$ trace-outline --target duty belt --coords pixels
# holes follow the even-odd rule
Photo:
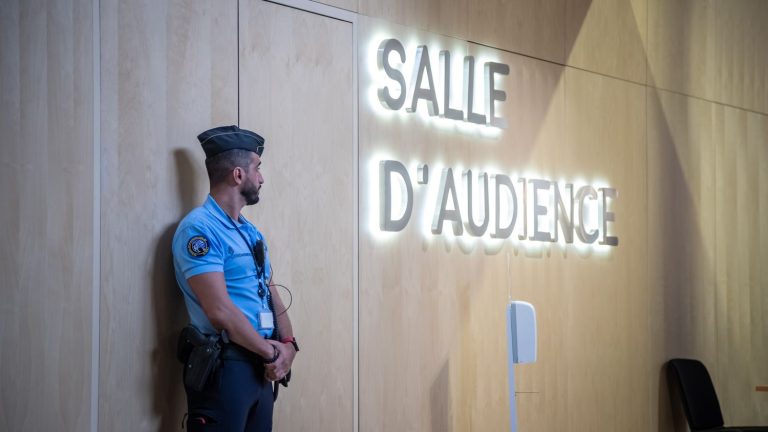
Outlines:
[[[263,358],[251,351],[234,343],[230,342],[229,344],[223,344],[222,350],[220,358],[224,360],[240,361],[249,362],[255,365],[263,368]]]

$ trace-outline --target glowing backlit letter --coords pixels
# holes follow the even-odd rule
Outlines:
[[[413,205],[413,190],[410,178],[404,165],[398,161],[390,160],[385,160],[380,162],[380,227],[381,231],[400,231],[404,229],[410,218]],[[392,214],[392,173],[398,174],[403,181],[404,189],[401,194],[401,198],[405,203],[405,209],[402,215],[399,219],[393,219]]]
[[[423,99],[428,102],[428,110],[431,117],[439,114],[439,107],[438,105],[427,46],[422,45],[417,48],[413,74],[408,92],[410,102],[410,106],[406,107],[406,111],[411,112],[416,112],[418,100]],[[426,73],[428,88],[422,88],[421,85],[425,71]]]
[[[441,117],[457,120],[463,120],[463,113],[461,110],[457,110],[450,107],[450,93],[451,89],[450,64],[450,52],[445,50],[440,52],[440,56],[441,68],[443,76],[443,112],[441,112]]]
[[[568,210],[563,201],[559,186],[555,182],[555,207],[554,207],[556,226],[555,226],[553,242],[558,242],[558,225],[562,229],[566,243],[573,243],[574,223],[574,207],[573,184],[566,184],[565,186],[568,192]]]
[[[618,237],[608,235],[608,222],[615,222],[615,216],[613,212],[607,211],[608,205],[607,198],[616,198],[618,194],[615,188],[600,188],[599,191],[602,192],[602,238],[600,242],[601,245],[618,246]]]
[[[597,198],[597,194],[595,190],[592,186],[583,186],[577,192],[576,197],[579,209],[579,222],[577,230],[576,230],[578,238],[583,242],[589,244],[593,243],[597,238],[599,233],[598,230],[588,231],[587,232],[586,223],[585,207],[587,206],[586,199],[594,200]]]
[[[498,127],[504,129],[508,126],[505,119],[499,117],[495,117],[495,101],[506,101],[506,92],[496,89],[494,83],[494,74],[505,75],[509,74],[509,65],[493,62],[486,62],[484,66],[485,77],[486,103],[486,117],[487,125]]]
[[[492,238],[500,238],[504,239],[509,237],[512,233],[516,222],[517,214],[517,197],[511,178],[505,175],[498,174],[498,175],[493,176],[495,183],[495,230],[491,235]],[[511,221],[506,227],[501,227],[501,190],[502,186],[507,188],[510,193]]]
[[[472,170],[466,170],[463,174],[466,182],[467,190],[467,200],[468,204],[467,209],[467,220],[465,224],[466,229],[472,236],[479,237],[485,233],[489,223],[489,202],[488,179],[488,173],[481,173],[478,177],[483,184],[483,220],[482,224],[477,224],[474,220],[473,213],[474,205],[473,207],[474,195],[472,174]]]
[[[482,125],[486,125],[486,116],[473,112],[474,100],[474,56],[466,56],[464,59],[464,99],[463,103],[464,109],[465,121]]]
[[[394,98],[388,87],[378,89],[378,98],[384,107],[393,110],[398,110],[403,106],[406,96],[406,84],[404,76],[400,71],[389,64],[389,54],[393,51],[399,54],[401,63],[406,61],[404,46],[396,39],[385,39],[379,46],[377,54],[377,62],[379,69],[384,71],[388,77],[395,81],[399,84],[400,88],[399,96]]]
[[[551,186],[550,180],[536,179],[529,180],[532,186],[531,195],[532,193],[533,225],[533,236],[530,237],[530,240],[549,242],[553,240],[552,239],[550,232],[544,232],[539,230],[539,217],[547,215],[547,207],[543,205],[539,205],[538,202],[539,190],[549,190]]]
[[[452,223],[454,234],[458,236],[463,234],[462,220],[455,186],[452,171],[449,167],[442,170],[439,193],[437,201],[431,230],[433,234],[442,234],[444,221],[448,220]],[[447,209],[447,204],[450,197],[453,206],[452,210]]]

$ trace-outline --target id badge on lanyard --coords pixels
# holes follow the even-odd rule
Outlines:
[[[259,330],[274,330],[274,316],[272,312],[261,312],[258,314],[259,324]]]
[[[270,331],[274,329],[274,316],[273,311],[269,310],[264,312],[260,312],[258,315],[259,326],[259,330],[265,330]],[[267,305],[271,304],[270,303],[269,296],[270,295],[267,291],[266,296]]]

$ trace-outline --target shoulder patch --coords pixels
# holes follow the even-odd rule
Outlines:
[[[189,240],[187,245],[187,249],[190,255],[197,257],[203,256],[207,254],[209,250],[209,242],[207,238],[203,236],[195,236]]]

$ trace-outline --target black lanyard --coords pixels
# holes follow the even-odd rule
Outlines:
[[[266,296],[268,308],[274,317],[273,322],[273,326],[272,339],[280,340],[280,334],[274,307],[271,296],[267,290],[266,292],[263,286],[267,284],[264,280],[264,272],[265,262],[259,265],[255,251],[255,246],[251,248],[250,243],[239,229],[234,220],[228,215],[227,216],[235,229],[251,251],[252,257],[257,270],[259,280],[261,281],[257,292],[260,298],[264,298],[265,294]],[[263,251],[263,244],[259,247],[262,247],[262,253]],[[258,246],[262,242],[257,242]]]
[[[266,294],[264,287],[264,262],[260,265],[257,259],[255,249],[261,242],[257,242],[257,246],[252,247],[246,237],[238,227],[234,220],[228,216],[232,225],[238,233],[245,243],[247,247],[250,251],[255,266],[257,270],[257,276],[260,281],[258,292],[259,297],[263,298]]]

